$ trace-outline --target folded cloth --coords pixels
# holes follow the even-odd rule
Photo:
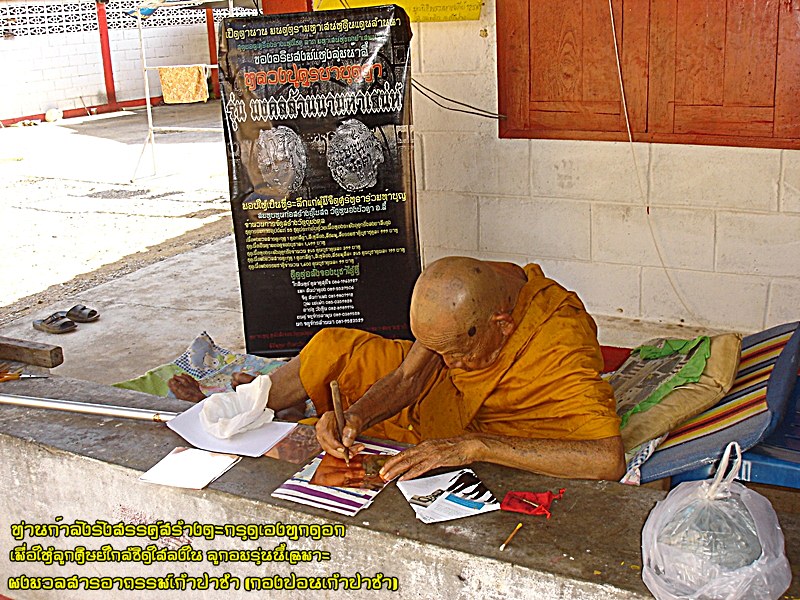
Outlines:
[[[206,78],[206,65],[191,65],[188,66],[159,67],[158,72],[161,84],[163,98],[165,103],[180,103],[203,102],[207,101],[209,96]]]
[[[544,515],[549,519],[551,515],[550,508],[552,501],[561,499],[566,489],[560,488],[557,495],[549,491],[541,493],[522,491],[509,491],[501,502],[501,510],[516,512],[534,515]]]

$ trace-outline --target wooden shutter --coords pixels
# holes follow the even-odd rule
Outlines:
[[[800,0],[613,0],[617,39],[632,133],[636,141],[764,146],[800,148]],[[613,140],[627,139],[607,0],[507,0],[497,4],[500,111],[508,117],[500,126],[501,137],[515,137]]]
[[[497,2],[498,33],[504,39],[498,45],[498,65],[503,92],[500,101],[501,112],[510,118],[500,125],[506,137],[528,137],[536,131],[535,137],[563,137],[581,139],[586,131],[604,139],[620,139],[625,126],[608,5],[608,0],[533,0],[529,2]],[[646,47],[647,23],[647,2],[614,2],[618,46],[623,57],[623,71],[632,89],[637,91],[628,107],[632,122],[642,131],[645,125],[646,61],[628,48]]]

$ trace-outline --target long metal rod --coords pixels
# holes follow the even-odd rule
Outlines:
[[[152,421],[163,423],[169,421],[180,413],[151,410],[129,407],[80,402],[64,400],[12,395],[0,394],[0,404],[6,404],[26,407],[41,408],[96,415]]]
[[[151,152],[153,167],[153,175],[157,174],[156,152],[155,145],[155,138],[153,130],[153,119],[148,76],[147,72],[148,68],[147,64],[141,14],[137,14],[137,26],[140,49],[141,70],[143,79],[146,108],[146,112],[148,124],[148,133],[134,171],[131,182],[136,180],[140,164],[149,145]]]
[[[151,70],[156,71],[166,66],[174,68],[177,67],[189,67],[202,66],[211,69],[216,69],[220,67],[216,64],[207,64],[193,63],[195,64],[179,65],[174,65],[152,66],[146,66],[144,70]]]
[[[220,127],[182,127],[178,126],[174,127],[166,126],[161,127],[153,127],[153,132],[221,132],[224,130]]]

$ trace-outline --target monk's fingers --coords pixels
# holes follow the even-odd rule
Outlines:
[[[360,443],[356,443],[348,448],[349,452],[349,456],[352,458],[366,449],[365,445]]]
[[[407,449],[388,461],[381,472],[382,478],[387,481],[402,474],[401,480],[413,479],[435,468],[445,466],[461,466],[472,461],[465,448],[465,442],[458,438],[449,439],[427,440],[412,448]]]
[[[428,453],[424,447],[421,445],[406,450],[393,457],[386,462],[380,472],[381,477],[385,481],[389,481],[399,476],[403,475],[402,480],[413,478],[438,466],[435,455]]]
[[[342,444],[338,444],[335,448],[330,450],[326,450],[327,453],[340,459],[345,460],[345,448]],[[365,446],[362,444],[354,444],[353,446],[347,448],[347,459],[351,459],[364,450]]]
[[[428,461],[421,463],[415,465],[399,478],[400,481],[411,480],[423,475],[429,471],[436,468],[438,465],[433,460],[428,460]]]
[[[231,380],[232,388],[235,389],[239,385],[246,384],[251,382],[256,379],[256,376],[242,371],[237,371],[232,374]]]
[[[379,474],[384,481],[389,481],[401,474],[408,468],[405,464],[405,460],[404,453],[400,453],[388,459],[384,464],[384,466],[380,469]]]
[[[167,383],[168,387],[176,398],[194,402],[198,402],[204,399],[205,395],[200,387],[199,382],[187,374],[180,374],[171,378]]]
[[[345,425],[343,429],[341,442],[344,446],[349,447],[353,446],[357,437],[361,433],[362,427],[362,422],[357,416],[345,413]]]
[[[174,375],[170,381],[174,382],[179,385],[192,386],[197,385],[199,386],[198,382],[192,377],[188,374],[184,373]]]
[[[345,447],[349,448],[349,455],[353,456],[364,450],[364,445],[354,443],[354,439],[357,434],[355,430],[351,431],[351,437],[346,435],[344,440],[339,439],[337,423],[333,412],[329,411],[322,414],[316,425],[316,433],[318,441],[324,450],[328,453],[343,460],[345,456]]]
[[[317,439],[324,450],[343,459],[343,449],[341,441],[339,440],[335,418],[332,412],[326,412],[321,415],[315,427]]]

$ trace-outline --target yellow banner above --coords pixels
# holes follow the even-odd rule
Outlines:
[[[403,8],[409,16],[412,22],[452,21],[471,20],[476,20],[480,18],[482,0],[398,0],[394,3]],[[333,10],[345,8],[342,0],[315,0],[314,5],[314,10]],[[346,0],[347,8],[359,8],[386,5],[386,1],[366,0]]]

